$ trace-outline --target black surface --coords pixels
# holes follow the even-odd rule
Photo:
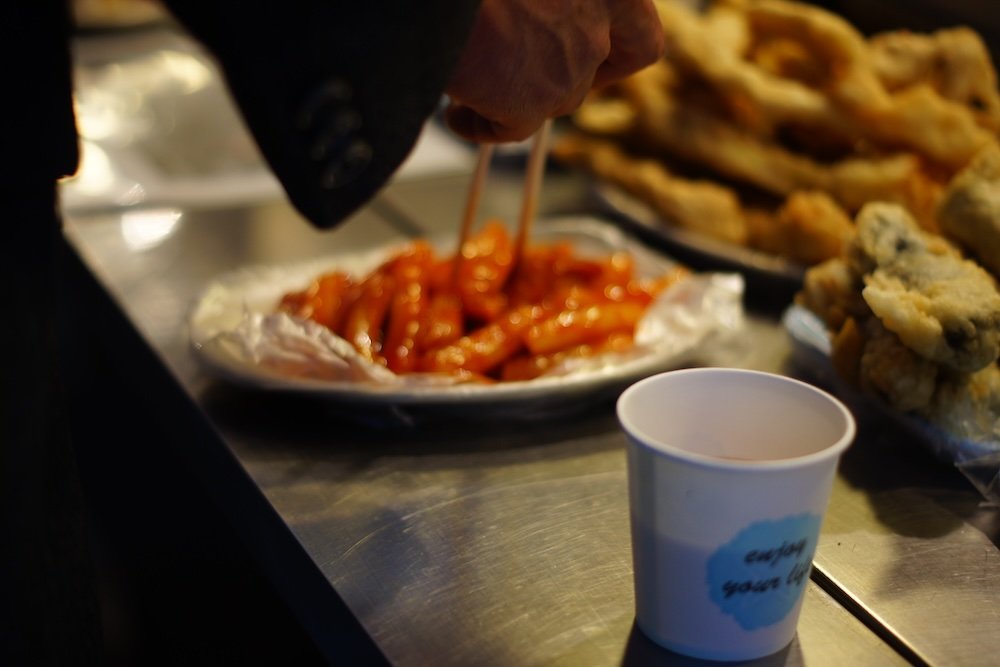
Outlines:
[[[69,289],[73,292],[72,307],[65,312],[63,345],[71,366],[70,396],[82,478],[92,521],[108,662],[122,665],[337,664],[385,664],[385,659],[189,399],[77,257],[66,247]]]

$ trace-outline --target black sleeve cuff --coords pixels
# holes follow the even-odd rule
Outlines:
[[[473,24],[479,0],[368,0],[343,2],[334,0],[282,0],[278,2],[170,0],[166,3],[180,22],[216,56],[231,91],[253,135],[295,207],[317,227],[333,227],[373,197],[410,153],[428,116],[435,110]]]

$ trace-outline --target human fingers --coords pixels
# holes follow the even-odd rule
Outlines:
[[[527,110],[522,108],[515,114],[511,110],[499,111],[496,117],[489,116],[468,105],[452,99],[445,111],[445,121],[449,128],[464,138],[477,142],[498,143],[520,141],[529,137],[535,133],[546,119],[570,114],[580,106],[592,88],[593,76],[578,83],[575,89],[566,93],[558,106],[548,107],[542,105],[534,106],[532,115],[525,115]]]
[[[501,121],[489,119],[467,106],[453,102],[446,108],[444,116],[445,122],[451,130],[460,136],[468,140],[479,143],[499,143],[520,141],[530,137],[541,125],[545,118],[519,121],[515,123],[505,123]]]
[[[664,53],[665,44],[662,25],[652,0],[619,0],[610,3],[610,20],[611,50],[606,60],[599,66],[594,79],[594,86],[603,86],[624,78],[658,60]]]

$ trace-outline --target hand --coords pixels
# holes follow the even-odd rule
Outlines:
[[[548,118],[568,114],[577,108],[592,88],[614,82],[654,62],[663,52],[663,33],[652,0],[483,0],[478,17],[446,91],[452,102],[446,112],[446,122],[459,135],[477,142],[517,141],[528,137]]]

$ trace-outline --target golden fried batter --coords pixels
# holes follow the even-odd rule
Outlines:
[[[860,388],[861,384],[860,375],[860,362],[865,348],[865,339],[861,329],[854,318],[849,317],[843,323],[839,330],[833,334],[831,344],[831,364],[838,375],[855,387]]]
[[[668,59],[690,76],[702,80],[716,90],[727,103],[728,110],[746,127],[752,128],[757,134],[770,135],[777,123],[795,121],[803,124],[829,126],[839,134],[852,133],[852,128],[833,112],[831,103],[821,91],[794,80],[775,75],[745,60],[742,50],[734,50],[719,43],[709,21],[680,3],[660,1],[657,6],[667,43]],[[732,8],[732,12],[746,12],[746,8]],[[711,8],[706,16],[713,16]]]
[[[802,289],[796,296],[796,302],[822,318],[830,331],[839,331],[847,320],[852,318],[863,319],[870,315],[870,310],[861,296],[862,283],[860,275],[854,271],[844,257],[832,259],[811,267],[806,271]]]
[[[997,77],[990,54],[981,37],[969,27],[958,27],[925,34],[902,30],[883,33],[873,36],[869,41],[872,66],[882,82],[890,91],[906,88],[919,83],[926,83],[945,98],[965,105],[976,117],[980,125],[994,131],[1000,130],[1000,95],[997,90]]]
[[[887,110],[893,105],[890,96],[869,66],[869,54],[864,37],[855,27],[836,14],[810,4],[780,0],[757,0],[747,4],[747,14],[751,25],[755,32],[766,35],[776,35],[802,42],[818,53],[825,63],[828,76],[823,86],[838,106],[850,109]]]
[[[934,230],[936,226],[934,217],[943,187],[926,172],[920,157],[909,153],[896,153],[876,158],[848,157],[829,166],[829,193],[850,212],[856,212],[869,201],[886,201],[903,205],[915,216],[923,227]]]
[[[942,231],[962,245],[996,276],[1000,276],[1000,146],[992,144],[977,156],[969,166],[955,177],[947,187],[938,214],[938,218]]]
[[[822,192],[802,190],[792,193],[780,208],[772,227],[774,231],[771,235],[780,237],[780,243],[776,253],[808,265],[812,265],[841,255],[847,242],[853,237],[855,230],[851,218],[830,196]]]
[[[995,362],[1000,354],[1000,294],[992,277],[974,262],[963,259],[955,248],[942,238],[921,231],[911,216],[900,206],[882,203],[872,203],[864,207],[856,219],[858,230],[853,250],[861,268],[870,267],[865,273],[862,297],[887,329],[898,335],[903,344],[924,358],[960,372],[973,372]]]
[[[1000,151],[997,147],[1000,109],[997,75],[983,40],[966,27],[921,34],[898,31],[867,38],[841,17],[809,3],[786,0],[714,0],[702,11],[672,0],[654,0],[667,41],[665,58],[630,77],[591,95],[573,116],[580,150],[595,149],[600,156],[573,155],[572,163],[585,166],[600,179],[615,182],[674,222],[811,266],[832,256],[850,232],[847,216],[854,216],[870,201],[904,206],[924,230],[957,240],[1000,276],[1000,193]],[[889,299],[883,312],[906,342],[905,328],[923,321],[917,353],[955,357],[946,362],[962,367],[990,354],[989,344],[978,355],[972,352],[989,326],[954,308],[928,314],[912,299]],[[927,299],[928,293],[883,270],[867,278],[872,301],[899,291]],[[595,136],[618,143],[621,155],[588,140]],[[978,155],[977,164],[953,182],[942,207],[948,183]],[[680,178],[670,168],[696,172],[697,181]],[[928,316],[926,322],[901,311],[906,307]],[[927,308],[944,307],[936,296]],[[718,181],[712,189],[704,174]],[[874,267],[857,266],[865,274]]]
[[[982,442],[1000,439],[1000,368],[994,364],[972,374],[950,374],[940,378],[932,402],[920,412],[928,419],[956,436]]]
[[[719,110],[697,105],[688,100],[676,99],[664,83],[669,77],[667,65],[663,62],[647,68],[621,86],[620,91],[636,110],[634,127],[649,147],[694,163],[707,166],[732,179],[751,184],[771,193],[786,196],[800,190],[815,190],[829,192],[852,213],[873,197],[905,204],[919,214],[928,208],[927,198],[934,199],[920,159],[910,154],[893,154],[872,157],[850,156],[829,164],[796,152],[731,122]]]
[[[882,397],[890,406],[901,411],[921,410],[929,404],[934,394],[939,368],[937,364],[919,355],[903,344],[897,336],[887,329],[875,317],[870,317],[862,324],[864,343],[858,366],[858,382],[861,389]]]
[[[747,229],[739,199],[730,189],[711,181],[685,179],[673,175],[658,161],[631,157],[614,142],[576,135],[568,135],[555,144],[552,151],[553,157],[566,163],[582,167],[607,182],[615,184],[652,207],[665,221],[700,232],[708,236],[743,246],[747,240]]]

